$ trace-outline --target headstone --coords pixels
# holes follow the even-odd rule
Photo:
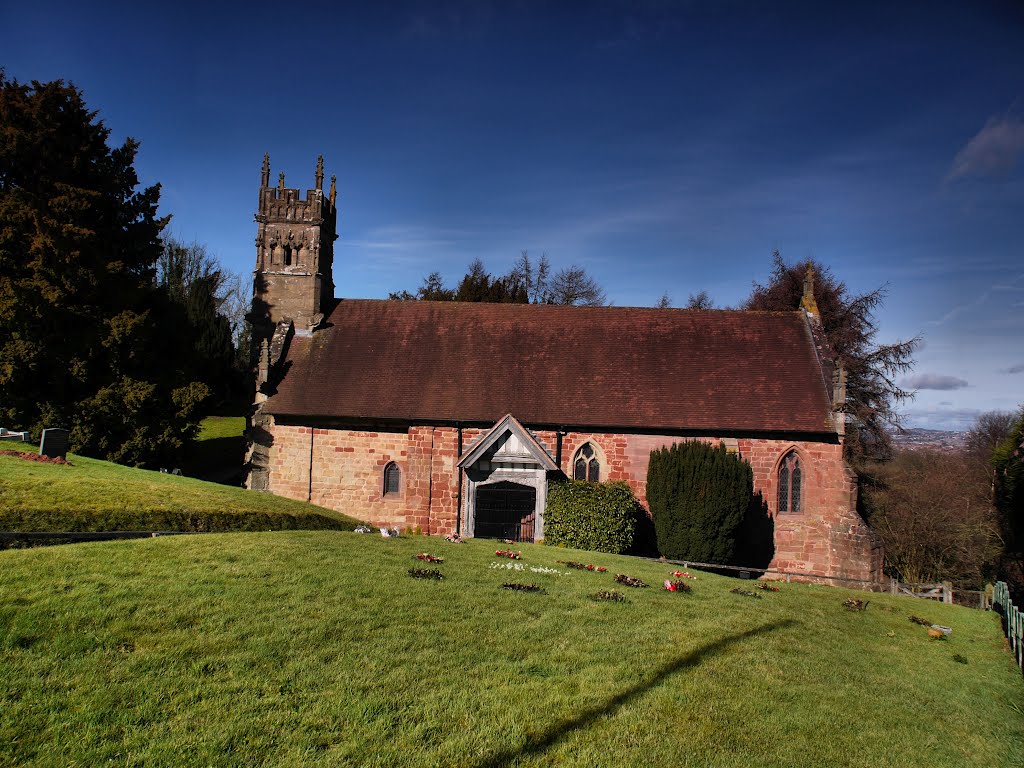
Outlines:
[[[39,453],[50,458],[66,458],[69,441],[69,430],[61,428],[49,428],[43,430]]]

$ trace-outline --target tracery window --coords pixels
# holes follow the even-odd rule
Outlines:
[[[798,454],[794,451],[790,451],[783,459],[779,466],[778,477],[778,512],[783,513],[797,513],[801,512],[802,471]]]
[[[600,479],[600,462],[594,447],[590,442],[583,444],[576,453],[573,468],[573,479],[578,480],[586,480],[597,483]]]
[[[384,469],[384,474],[383,493],[385,496],[399,493],[401,472],[398,466],[395,462],[389,462]]]

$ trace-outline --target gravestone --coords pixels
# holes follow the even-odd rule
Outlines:
[[[49,428],[43,430],[39,453],[50,458],[66,458],[69,441],[69,430],[61,428]]]

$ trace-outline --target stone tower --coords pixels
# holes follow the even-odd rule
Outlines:
[[[285,187],[285,174],[281,172],[277,186],[271,187],[269,155],[264,156],[258,209],[254,220],[258,223],[252,313],[255,341],[269,340],[280,323],[291,323],[296,334],[303,335],[313,331],[332,307],[334,296],[333,269],[333,245],[336,238],[336,189],[333,176],[328,196],[323,191],[323,157],[318,158],[314,188],[307,190],[305,198],[300,197],[299,190]]]
[[[262,413],[262,405],[279,383],[291,338],[295,335],[311,335],[334,306],[333,245],[336,238],[336,180],[332,177],[328,196],[323,191],[323,157],[318,157],[314,189],[307,189],[305,198],[300,197],[299,190],[285,187],[285,174],[281,173],[276,187],[271,187],[269,155],[264,155],[257,213],[256,259],[251,312],[248,316],[252,328],[251,364],[255,374],[255,392],[248,425],[247,484],[252,489],[269,490],[268,462],[270,446],[269,418]]]

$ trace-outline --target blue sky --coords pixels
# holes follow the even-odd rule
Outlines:
[[[311,187],[317,154],[338,178],[340,215],[335,274],[340,296],[385,297],[390,291],[415,288],[435,268],[454,283],[476,256],[493,272],[506,272],[521,250],[547,254],[556,268],[578,263],[596,277],[617,305],[653,305],[666,290],[677,307],[704,288],[720,306],[738,305],[769,273],[773,248],[792,262],[810,256],[828,265],[855,293],[887,284],[888,300],[878,315],[880,341],[923,335],[915,373],[904,382],[919,393],[904,409],[909,425],[958,429],[981,412],[1024,404],[1024,11],[1015,3],[911,3],[609,2],[582,3],[464,2],[238,4],[52,3],[0,3],[0,28],[6,29],[0,63],[17,80],[71,79],[119,140],[131,135],[142,142],[136,165],[143,182],[163,184],[161,211],[173,215],[172,234],[207,244],[229,270],[249,274],[255,258],[253,218],[263,152],[270,152],[273,178],[284,169],[289,186]]]

